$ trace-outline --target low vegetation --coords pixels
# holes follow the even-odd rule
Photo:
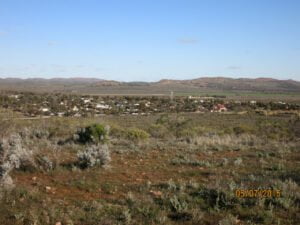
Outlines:
[[[247,114],[208,114],[180,113],[158,114],[146,116],[105,116],[97,118],[60,118],[56,117],[36,120],[9,119],[0,124],[1,133],[0,152],[0,224],[30,224],[43,225],[52,224],[75,225],[118,224],[199,224],[212,225],[243,224],[247,225],[262,224],[297,224],[300,220],[299,210],[300,206],[300,170],[298,165],[300,144],[299,129],[299,117],[292,115],[281,115],[267,116],[254,113]],[[236,190],[250,190],[253,189],[280,190],[280,196],[258,197],[248,197],[244,198],[236,196]]]
[[[106,128],[104,125],[100,124],[93,124],[83,128],[79,128],[77,132],[74,136],[74,140],[84,144],[87,143],[103,143],[107,141],[107,137],[109,132],[109,127],[107,126]]]
[[[82,168],[88,168],[96,166],[107,166],[111,160],[111,159],[108,147],[107,145],[94,145],[90,146],[85,150],[77,154],[78,160],[78,165]]]

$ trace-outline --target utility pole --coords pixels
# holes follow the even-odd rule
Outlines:
[[[170,93],[170,98],[171,102],[173,102],[174,94],[174,92],[172,90]]]

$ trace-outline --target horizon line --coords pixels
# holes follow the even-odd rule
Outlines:
[[[200,76],[192,78],[182,79],[166,78],[162,78],[158,80],[154,81],[133,80],[129,81],[119,80],[100,78],[95,76],[86,77],[82,76],[58,76],[48,77],[44,78],[44,77],[35,76],[29,77],[31,76],[25,77],[10,76],[8,77],[4,76],[0,76],[0,79],[17,79],[21,80],[40,79],[46,80],[61,79],[93,79],[101,81],[111,81],[127,83],[133,82],[137,82],[152,83],[159,82],[163,80],[181,81],[208,78],[224,78],[237,80],[240,79],[248,79],[252,80],[261,79],[270,79],[284,81],[289,81],[289,80],[293,81],[300,82],[300,79],[286,78],[288,79],[281,79],[268,76],[247,77],[245,76],[241,77],[223,76],[209,76],[205,75],[207,76]]]

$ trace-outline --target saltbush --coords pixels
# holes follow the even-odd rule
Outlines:
[[[108,165],[110,163],[111,159],[109,150],[107,145],[106,144],[102,145],[98,144],[99,145],[94,145],[90,146],[85,150],[77,154],[78,159],[78,163],[79,167],[83,168],[88,168],[96,166],[100,166],[104,167]]]
[[[54,169],[54,165],[52,161],[46,156],[38,156],[36,162],[37,160],[37,163],[40,168],[41,169],[46,171],[50,171]]]
[[[7,183],[8,180],[11,180],[10,175],[9,175],[12,170],[16,168],[18,169],[22,169],[26,170],[26,168],[30,168],[35,166],[31,151],[29,151],[25,148],[24,148],[21,136],[18,134],[12,134],[8,139],[4,139],[0,141],[0,187],[2,183]]]
[[[170,201],[171,209],[175,212],[183,212],[187,210],[188,206],[188,205],[185,200],[179,199],[176,195],[171,198],[170,197]]]

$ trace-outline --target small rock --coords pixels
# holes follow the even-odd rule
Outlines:
[[[46,191],[47,192],[51,191],[51,187],[49,186],[47,186],[45,187]]]
[[[55,225],[62,225],[62,223],[60,222],[56,222]]]

